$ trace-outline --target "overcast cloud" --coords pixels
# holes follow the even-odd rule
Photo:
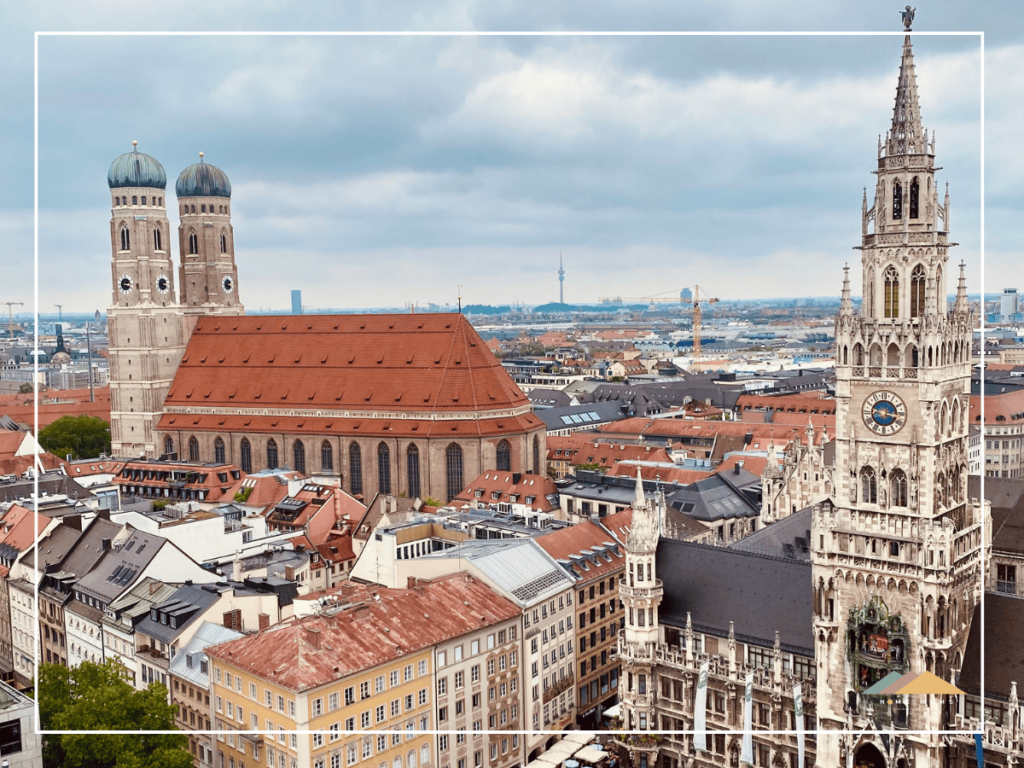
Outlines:
[[[557,298],[557,259],[564,254],[567,301],[591,302],[603,295],[647,295],[698,283],[723,298],[838,294],[844,262],[856,262],[862,188],[873,189],[877,136],[890,125],[902,37],[596,37],[309,37],[64,37],[39,39],[40,310],[101,311],[110,302],[108,165],[135,140],[168,171],[168,209],[175,227],[173,181],[201,150],[231,177],[240,295],[248,309],[288,307],[288,289],[300,288],[307,306],[358,307],[453,302],[461,282],[464,302],[537,303]],[[650,3],[628,15],[625,4],[591,3],[585,20],[569,4],[449,3],[427,12],[413,3],[346,17],[334,4],[300,3],[279,11],[270,3],[172,4],[54,3],[46,17],[15,7],[0,35],[3,60],[0,175],[0,236],[4,237],[6,300],[31,301],[32,209],[32,32],[37,29],[400,29],[445,30],[574,29],[899,30],[899,6],[874,2],[808,11],[807,3]],[[986,5],[975,13],[952,0],[919,8],[915,31],[986,30],[986,288],[1024,287],[1020,227],[1022,164],[1017,146],[1024,117],[1024,19]],[[924,125],[938,133],[939,183],[950,183],[954,259],[967,261],[972,292],[980,286],[980,62],[978,37],[914,35],[915,59]]]

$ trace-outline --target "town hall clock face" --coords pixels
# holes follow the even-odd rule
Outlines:
[[[905,403],[900,396],[892,392],[881,390],[873,393],[865,399],[862,409],[862,415],[865,426],[876,434],[883,436],[894,434],[902,429],[907,420],[907,413]]]
[[[133,282],[132,278],[128,275],[122,275],[119,280],[119,289],[123,294],[127,294],[131,292],[133,287]]]

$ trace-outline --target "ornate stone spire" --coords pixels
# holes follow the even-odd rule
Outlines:
[[[844,277],[841,300],[840,314],[845,315],[852,315],[852,303],[850,291],[849,272],[849,266],[847,263],[844,267]],[[865,206],[866,204],[866,196],[865,198]]]
[[[891,129],[887,138],[887,155],[924,154],[927,150],[926,135],[921,123],[912,48],[910,36],[905,36]]]
[[[954,308],[957,313],[967,313],[969,309],[965,273],[965,263],[961,262],[956,298]]]
[[[631,526],[629,535],[626,543],[629,550],[635,552],[651,552],[657,548],[660,526],[660,522],[656,519],[656,512],[655,505],[647,501],[644,491],[640,466],[637,467],[636,487]]]

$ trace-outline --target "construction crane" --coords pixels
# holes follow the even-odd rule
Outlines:
[[[3,302],[8,306],[9,316],[9,338],[13,341],[13,306],[16,305],[24,306],[24,302]]]
[[[692,368],[695,372],[699,372],[701,365],[701,320],[702,316],[701,303],[701,290],[699,286],[694,286],[693,301],[693,354],[694,360]],[[708,298],[702,300],[709,305],[719,302],[719,298]]]
[[[54,306],[58,307],[59,318],[58,322],[62,322],[62,305],[60,304],[55,304]]]

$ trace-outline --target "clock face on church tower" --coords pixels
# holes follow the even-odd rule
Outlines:
[[[862,408],[862,416],[865,426],[876,434],[883,436],[895,434],[903,428],[907,420],[907,413],[905,403],[900,396],[892,392],[881,390],[873,393],[865,399]]]

